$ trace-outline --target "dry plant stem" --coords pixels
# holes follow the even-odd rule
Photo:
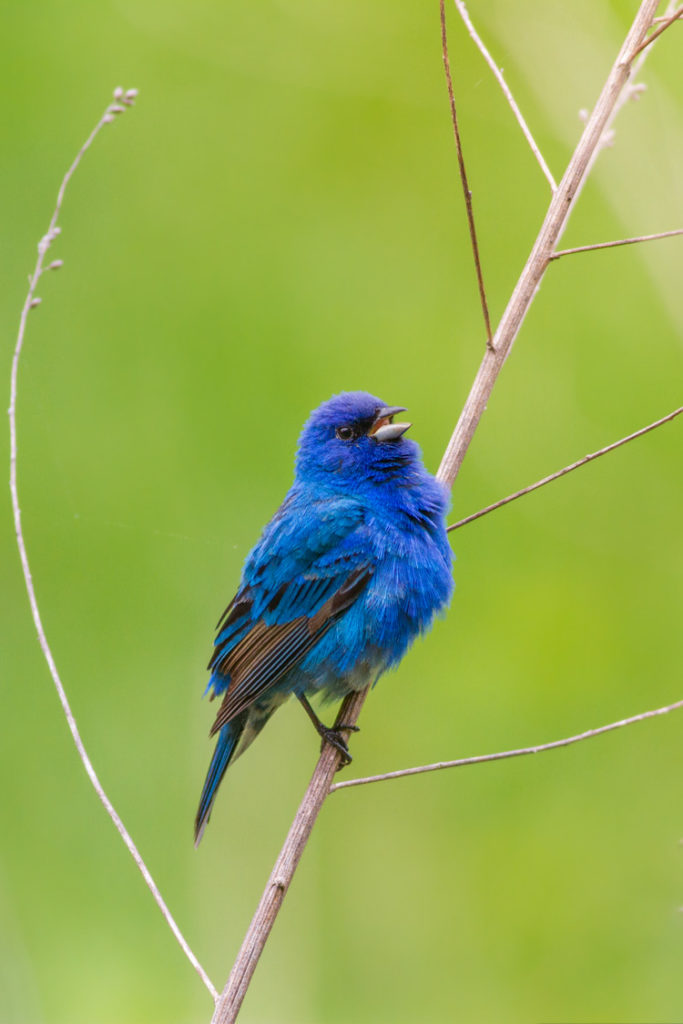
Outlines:
[[[572,254],[629,245],[637,243],[678,236],[683,234],[683,228],[679,228],[653,234],[637,236],[625,239],[587,245],[556,251],[550,256],[550,260],[556,260],[562,257]]]
[[[683,14],[683,4],[675,12],[661,22],[659,27],[638,46],[631,55],[631,59],[635,58],[639,53],[649,46],[665,31],[676,21],[680,19]]]
[[[218,993],[184,938],[138,850],[106,793],[95,771],[82,740],[43,627],[32,578],[23,532],[17,482],[17,437],[16,414],[18,371],[29,312],[41,301],[34,295],[41,275],[45,272],[44,261],[51,244],[60,232],[57,224],[67,186],[85,154],[103,127],[124,111],[124,107],[115,104],[108,107],[85,142],[62,180],[53,214],[47,232],[38,245],[38,256],[34,270],[29,280],[29,288],[22,310],[12,365],[10,403],[8,412],[10,429],[10,487],[16,536],[26,588],[33,618],[40,645],[51,675],[78,754],[92,785],[141,873],[161,912],[183,951],[213,997],[217,998]],[[124,95],[122,90],[116,90],[115,99],[123,98],[123,103],[131,105],[137,93],[131,89]]]
[[[469,188],[460,135],[449,61],[445,8],[445,0],[440,0],[440,10],[442,49],[442,54],[450,104],[451,116],[455,140],[459,170],[465,202],[472,249],[476,272],[482,310],[485,325],[488,347],[492,347],[492,334],[488,306],[480,260],[472,202],[472,194]]]
[[[599,145],[605,125],[629,76],[630,66],[627,56],[642,40],[656,12],[659,0],[643,0],[628,34],[560,185],[555,193],[537,240],[496,333],[493,349],[488,350],[436,476],[450,487],[454,482],[496,379],[530,305],[568,216],[578,188],[586,173],[591,156]],[[212,1024],[231,1024],[235,1021],[257,963],[313,825],[332,783],[338,760],[338,752],[325,748],[322,753],[289,835],[284,845],[229,978],[217,1004]],[[355,724],[367,691],[346,698],[337,720]],[[446,46],[444,5],[441,0],[442,39],[447,77],[450,86]],[[453,114],[452,87],[448,89]]]
[[[494,336],[492,348],[487,349],[464,408],[442,461],[438,475],[447,485],[452,486],[499,374],[536,293],[557,243],[565,227],[577,195],[600,145],[604,132],[631,72],[630,55],[641,43],[657,9],[658,0],[643,0],[630,30],[609,75],[558,188],[552,197],[549,208],[531,252]]]
[[[223,992],[216,1006],[212,1024],[232,1024],[236,1019],[253,974],[320,810],[329,792],[340,758],[339,752],[329,744],[324,743],[316,768],[270,877]],[[368,689],[348,696],[342,704],[336,722],[354,725],[367,695]]]
[[[649,432],[666,423],[671,421],[683,412],[683,407],[679,407],[671,413],[627,436],[593,453],[587,455],[579,460],[544,478],[458,521],[447,528],[448,533],[476,520],[493,511],[566,475],[571,472]]]
[[[502,71],[495,62],[480,36],[477,32],[471,20],[464,0],[454,0],[455,5],[470,35],[493,74],[514,114],[527,141],[537,161],[553,192],[557,189],[557,185],[551,172],[514,98],[510,89],[505,81]]]
[[[671,704],[648,711],[566,738],[544,744],[455,760],[440,762],[402,770],[349,780],[334,784],[331,789],[332,792],[353,787],[451,768],[502,760],[543,752],[564,747],[640,722],[667,714],[683,707],[683,699]]]
[[[636,81],[652,49],[647,47],[635,57],[635,51],[629,51],[623,58],[626,63],[630,63],[630,82],[620,93],[604,125],[600,139],[590,158],[586,172],[574,196],[574,203],[578,197],[602,149],[612,145],[614,134],[612,124],[624,106],[630,101],[638,98],[646,87]],[[674,9],[674,0],[669,0],[664,14],[667,19]],[[636,49],[640,49],[639,43]]]

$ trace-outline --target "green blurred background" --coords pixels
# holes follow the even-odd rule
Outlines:
[[[309,410],[337,390],[361,387],[408,408],[428,466],[435,470],[483,352],[483,337],[441,65],[438,3],[116,0],[99,4],[28,1],[5,9],[3,34],[2,373],[7,389],[12,346],[37,240],[45,231],[61,176],[116,85],[139,87],[139,104],[104,133],[72,182],[53,255],[66,265],[40,282],[41,308],[32,314],[19,384],[20,486],[27,541],[45,626],[93,761],[193,948],[221,988],[317,756],[316,738],[298,707],[287,706],[229,775],[201,849],[191,846],[192,819],[210,753],[211,707],[201,700],[213,625],[237,584],[243,559],[289,485],[297,433]],[[671,715],[561,752],[339,793],[326,805],[242,1011],[244,1024],[441,1024],[445,1022],[657,1022],[683,1019],[682,717]],[[454,535],[457,589],[450,614],[374,692],[364,711],[349,776],[545,741],[681,698],[681,423],[677,423]],[[0,983],[0,1024],[198,1024],[210,1018],[210,999],[177,947],[85,777],[74,750],[31,624],[6,500],[3,505]],[[463,515],[663,415],[681,402],[681,238],[565,260],[551,267],[497,387],[455,489],[453,516]],[[558,178],[637,6],[635,0],[493,3],[470,5]],[[675,26],[648,59],[646,95],[623,112],[563,239],[568,246],[683,225],[681,32]],[[543,217],[549,190],[492,78],[450,9],[453,70],[493,317],[499,317]]]

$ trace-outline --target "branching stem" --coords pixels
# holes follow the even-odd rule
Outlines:
[[[631,68],[628,56],[642,41],[656,12],[659,0],[642,0],[636,16],[558,189],[554,194],[541,230],[496,333],[492,347],[488,349],[436,476],[452,487],[499,373],[533,299],[570,212],[578,190],[591,164],[591,158],[599,146],[605,126],[629,77]],[[212,1024],[234,1024],[261,952],[300,858],[303,847],[332,783],[340,753],[327,746],[322,753],[310,784],[251,924],[230,976],[217,1004]],[[343,703],[337,721],[355,724],[368,691],[350,695]],[[455,109],[446,50],[444,0],[440,0],[442,23],[442,40],[452,114]]]
[[[647,47],[648,47],[665,31],[675,22],[683,16],[683,5],[682,5],[669,16],[664,18],[657,29],[653,32],[635,49],[631,55],[632,60]]]
[[[440,466],[438,475],[447,485],[452,486],[499,374],[539,287],[553,252],[565,227],[577,196],[601,145],[603,134],[631,73],[631,53],[639,45],[652,22],[658,4],[656,0],[643,0],[584,130],[561,181],[551,200],[548,211],[529,257],[495,333],[492,348],[486,351],[467,400]]]

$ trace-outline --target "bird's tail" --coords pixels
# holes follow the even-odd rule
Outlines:
[[[195,840],[195,846],[199,845],[210,816],[211,811],[220,783],[227,768],[234,755],[243,733],[246,722],[247,715],[240,715],[220,729],[219,735],[201,795],[194,828]]]

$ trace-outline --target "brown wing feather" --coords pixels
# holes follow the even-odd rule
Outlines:
[[[241,641],[220,660],[220,671],[231,679],[210,734],[212,735],[256,701],[262,693],[277,683],[285,673],[295,666],[322,637],[344,611],[354,602],[366,585],[372,573],[372,568],[364,567],[353,572],[312,617],[302,616],[282,624],[268,625],[261,619]]]

